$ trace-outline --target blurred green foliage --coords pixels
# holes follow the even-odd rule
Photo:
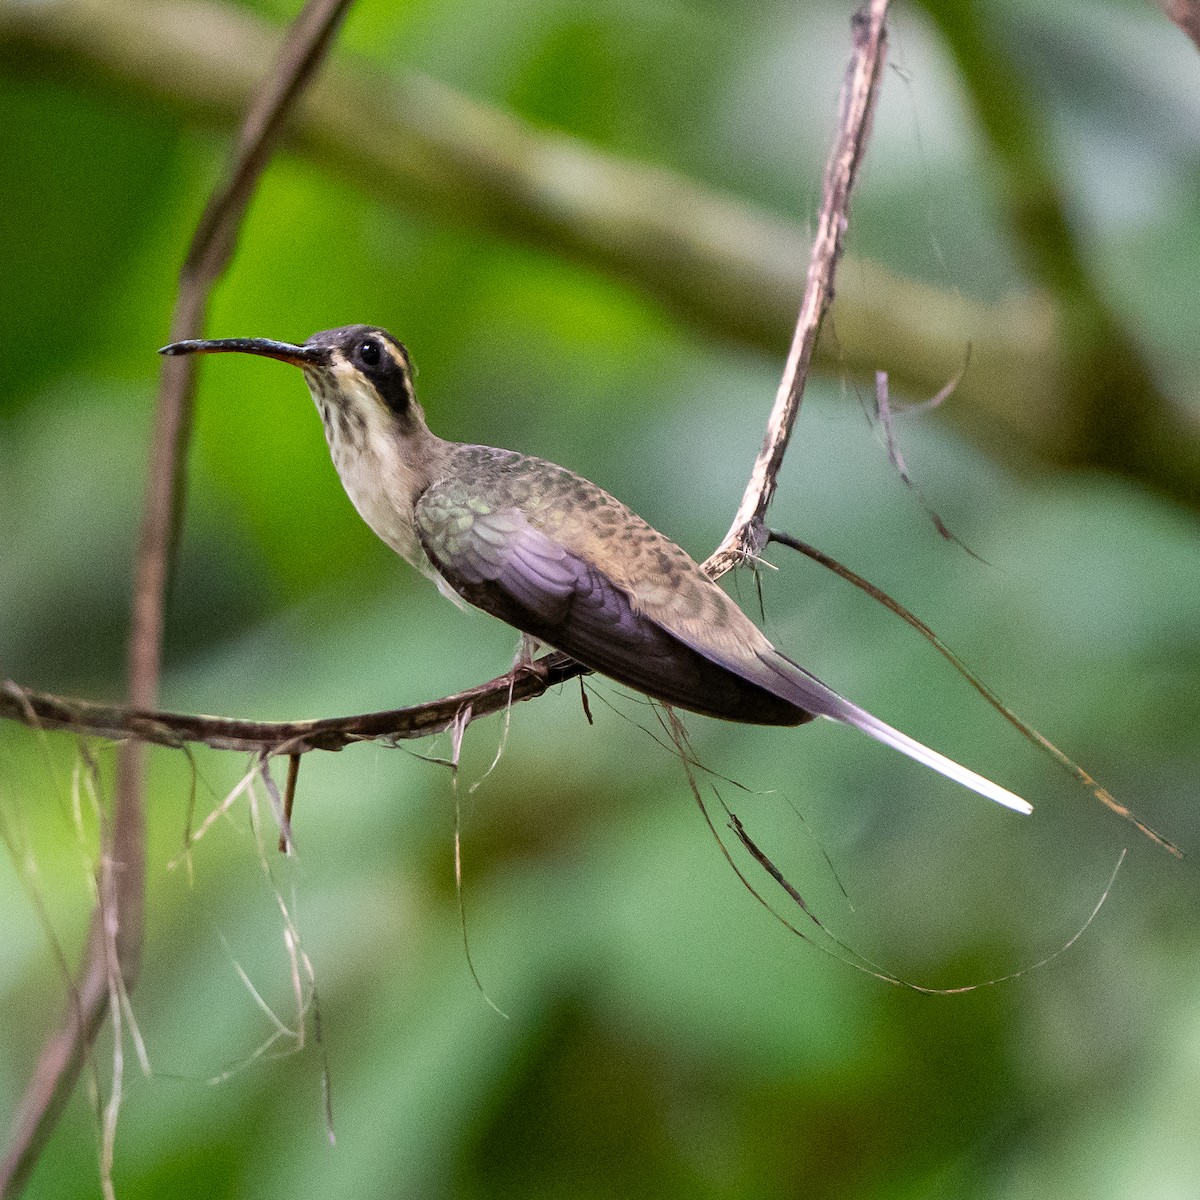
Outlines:
[[[840,938],[905,979],[941,987],[981,982],[1028,967],[1064,944],[1086,919],[1124,845],[1131,855],[1106,906],[1080,942],[1043,969],[963,995],[933,997],[891,987],[802,946],[749,897],[720,855],[645,706],[593,679],[590,727],[573,687],[513,712],[503,759],[489,775],[503,723],[470,729],[461,774],[467,925],[475,966],[504,1021],[471,982],[453,888],[453,795],[447,770],[404,751],[365,746],[304,762],[292,862],[258,850],[245,797],[181,859],[192,790],[195,828],[247,769],[230,755],[157,753],[152,761],[147,952],[134,1006],[154,1075],[136,1077],[129,1046],[115,1178],[119,1195],[435,1197],[1124,1197],[1196,1195],[1200,1183],[1193,1115],[1200,1096],[1197,872],[1148,846],[1016,737],[923,644],[881,610],[812,566],[781,555],[763,581],[768,632],[848,695],[1035,800],[1035,817],[1020,820],[833,726],[774,732],[689,721],[713,809],[719,791]],[[127,597],[157,364],[182,251],[227,147],[121,90],[10,55],[0,60],[0,676],[67,693],[119,697]],[[701,557],[724,532],[757,447],[780,364],[700,341],[640,297],[572,265],[375,202],[287,157],[267,172],[209,331],[290,338],[360,319],[388,326],[411,346],[430,423],[442,434],[540,452],[597,479]],[[931,416],[899,425],[909,462],[941,516],[985,562],[940,541],[866,426],[855,391],[835,379],[811,388],[772,519],[853,564],[924,616],[1011,703],[1184,848],[1197,846],[1196,780],[1200,772],[1200,546],[1195,518],[1109,477],[1000,468]],[[190,470],[189,515],[169,621],[164,706],[271,718],[367,711],[450,693],[506,668],[515,639],[493,621],[456,612],[373,538],[340,490],[300,379],[272,363],[226,359],[205,364]],[[810,219],[847,43],[845,4],[430,1],[356,8],[343,43],[385,70],[421,69],[517,113]],[[1044,119],[1085,252],[1135,334],[1174,375],[1196,333],[1197,127],[1200,63],[1152,6],[1065,4],[1056,18],[1021,0],[988,2],[1024,70],[1017,84]],[[851,250],[968,295],[999,296],[1023,285],[949,57],[916,10],[897,13],[893,61],[851,232]],[[0,728],[0,820],[13,852],[0,865],[0,1109],[11,1112],[63,999],[89,913],[95,818],[71,812],[76,743]],[[95,1115],[81,1087],[28,1188],[32,1198],[98,1195]],[[285,1023],[298,1021],[277,892],[296,921],[321,1000],[302,1049],[276,1032],[234,963]],[[821,938],[748,861],[744,869],[805,933]],[[326,1144],[320,1089],[327,1064],[338,1143]],[[106,1088],[112,1046],[102,1038],[93,1069]],[[93,746],[103,789],[111,785],[111,750]],[[444,757],[446,737],[415,748]],[[752,579],[733,582],[753,608]]]

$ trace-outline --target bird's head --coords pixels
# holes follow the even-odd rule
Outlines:
[[[335,460],[381,439],[406,438],[427,433],[424,415],[414,396],[411,361],[405,347],[386,330],[366,325],[350,325],[316,333],[301,345],[259,338],[240,338],[180,341],[164,347],[160,352],[169,355],[234,352],[268,357],[300,367],[322,418]]]

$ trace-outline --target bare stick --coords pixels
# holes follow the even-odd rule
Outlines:
[[[144,892],[143,754],[141,741],[131,740],[122,746],[118,758],[112,823],[101,858],[98,906],[94,913],[78,984],[72,988],[67,1018],[47,1042],[20,1105],[8,1154],[0,1168],[0,1194],[8,1198],[21,1191],[73,1087],[107,1009],[113,965],[125,990],[133,991],[140,965]],[[182,271],[171,331],[173,341],[199,335],[212,285],[227,266],[248,201],[278,137],[285,116],[323,58],[350,0],[311,0],[291,29],[275,65],[247,114],[226,185],[215,194],[200,223]],[[128,658],[130,704],[138,708],[154,706],[157,696],[165,605],[184,488],[183,463],[190,434],[195,364],[170,359],[163,364],[135,573]]]
[[[301,759],[300,753],[291,752],[288,756],[289,760],[283,803],[283,810],[278,847],[279,853],[294,853],[292,837],[292,820]]]
[[[870,0],[853,18],[854,48],[841,94],[839,132],[826,166],[821,209],[797,325],[763,443],[730,530],[705,565],[716,576],[747,560],[755,559],[766,543],[765,514],[776,489],[777,478],[799,410],[820,328],[834,293],[834,279],[848,222],[851,193],[864,154],[886,54],[885,21],[889,0]]]
[[[450,728],[461,711],[469,706],[475,718],[501,711],[510,703],[538,697],[551,687],[586,672],[586,668],[563,654],[546,655],[514,678],[511,672],[459,693],[419,705],[359,715],[286,722],[269,722],[144,710],[73,700],[20,688],[11,682],[0,684],[0,716],[37,728],[57,729],[110,738],[124,738],[176,748],[195,742],[216,749],[299,755],[315,750],[337,751],[354,742],[376,740],[407,740],[429,736]]]
[[[788,547],[815,561],[863,591],[919,632],[984,699],[1029,741],[1047,753],[1109,809],[1130,822],[1145,836],[1177,858],[1183,858],[1183,851],[1141,820],[1063,751],[1009,708],[987,685],[983,683],[925,622],[885,592],[840,562],[811,545],[784,532],[769,530],[769,540]]]

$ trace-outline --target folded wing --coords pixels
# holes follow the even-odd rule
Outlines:
[[[794,725],[810,719],[809,714],[772,690],[705,656],[636,609],[630,597],[599,568],[532,526],[518,509],[476,511],[450,493],[431,491],[417,505],[417,530],[426,554],[454,591],[475,606],[579,660],[582,664],[666,703],[724,719],[754,723]]]

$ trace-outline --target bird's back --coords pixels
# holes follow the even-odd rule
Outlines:
[[[588,666],[667,703],[730,720],[793,725],[810,718],[763,665],[760,656],[774,653],[771,643],[686,552],[597,485],[556,464],[514,452],[462,444],[447,455],[441,473],[417,504],[417,528],[427,555],[452,588],[471,603],[575,657]]]

